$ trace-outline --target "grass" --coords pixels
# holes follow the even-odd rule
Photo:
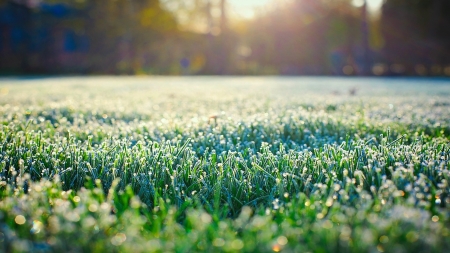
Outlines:
[[[450,87],[447,82],[357,79],[191,78],[64,78],[29,80],[4,80],[0,83],[0,250],[4,252],[303,252],[443,252],[450,249],[449,169],[450,141]],[[347,92],[356,84],[359,90],[354,97]]]

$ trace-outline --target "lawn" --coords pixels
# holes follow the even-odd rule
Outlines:
[[[0,252],[444,252],[450,250],[450,80],[409,79],[230,77],[112,77],[0,79]]]

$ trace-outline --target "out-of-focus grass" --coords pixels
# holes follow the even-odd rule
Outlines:
[[[0,249],[6,252],[95,252],[116,251],[157,252],[166,251],[189,252],[195,251],[300,252],[440,252],[450,248],[449,229],[449,189],[450,85],[441,83],[425,86],[413,82],[400,85],[395,80],[388,84],[361,79],[324,79],[312,86],[313,79],[207,78],[136,78],[95,78],[87,79],[67,78],[63,79],[23,81],[3,81],[0,87],[0,176]],[[350,91],[358,80],[362,82],[354,96]]]

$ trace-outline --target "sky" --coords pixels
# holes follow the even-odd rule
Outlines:
[[[376,12],[379,10],[383,3],[383,0],[367,0],[367,3],[369,11]],[[365,0],[352,0],[352,4],[355,6],[359,7],[363,5],[364,1]]]
[[[246,18],[251,18],[255,15],[255,11],[259,8],[261,8],[265,6],[275,0],[227,0],[231,6],[231,15]],[[368,7],[369,11],[376,12],[381,6],[384,0],[367,0]],[[352,0],[353,5],[359,7],[364,3],[364,0]]]
[[[229,0],[229,4],[231,5],[231,14],[245,18],[252,18],[254,15],[256,10],[266,5],[273,0]]]

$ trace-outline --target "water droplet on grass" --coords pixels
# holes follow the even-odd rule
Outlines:
[[[21,225],[25,224],[26,220],[26,218],[22,215],[17,215],[15,218],[15,220],[16,224]]]

